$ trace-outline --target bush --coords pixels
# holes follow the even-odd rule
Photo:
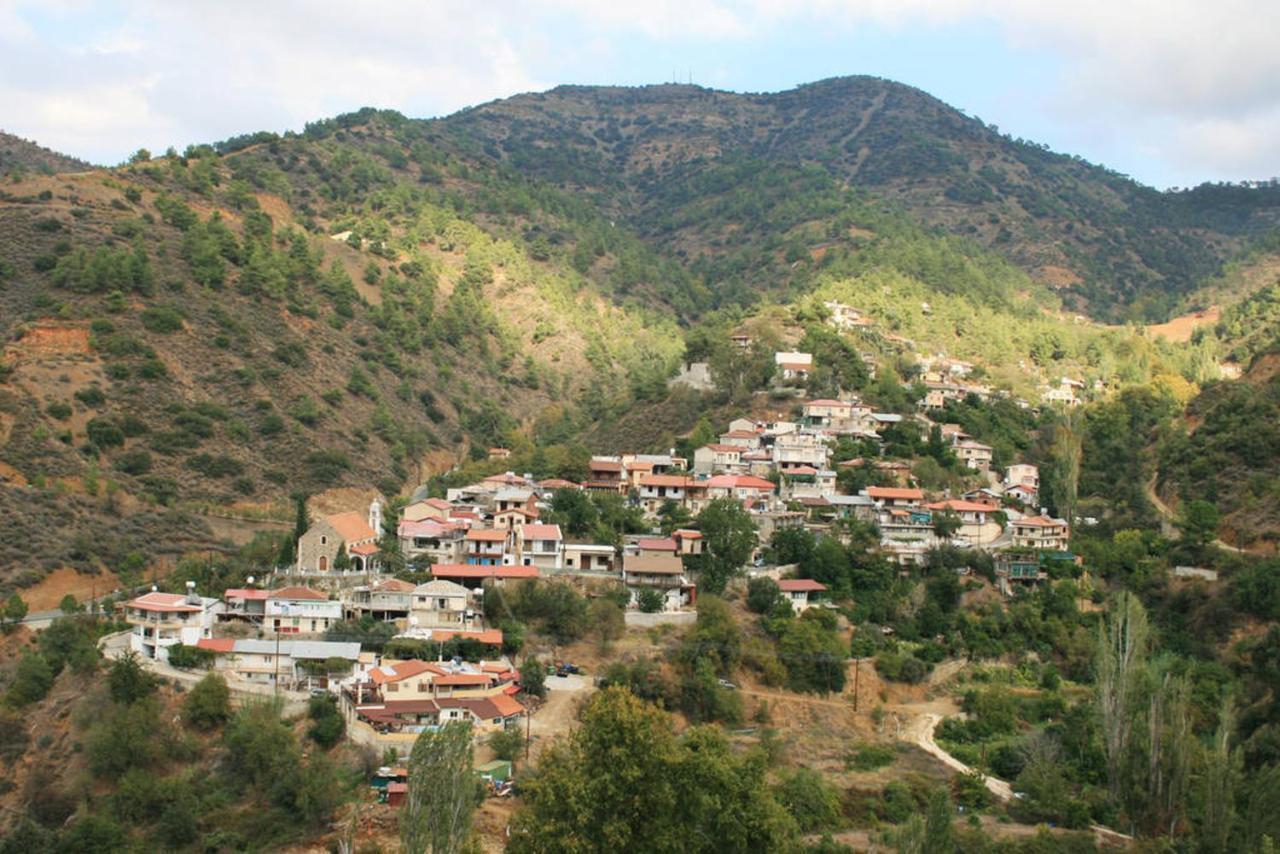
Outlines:
[[[778,585],[773,579],[766,577],[756,577],[749,581],[746,602],[748,609],[758,614],[770,614],[781,598],[781,593]]]
[[[892,764],[896,760],[897,752],[894,747],[881,745],[861,745],[848,756],[847,765],[854,770],[864,772],[873,771]]]
[[[825,781],[821,774],[807,768],[798,768],[782,778],[776,789],[777,798],[791,816],[795,818],[802,832],[807,833],[832,828],[838,820],[840,812],[840,797],[836,789]]]
[[[6,701],[12,705],[20,707],[43,699],[53,685],[54,673],[41,653],[28,651],[21,659],[6,693]]]
[[[199,729],[210,730],[224,723],[230,716],[230,694],[226,681],[220,674],[210,673],[201,679],[188,693],[184,703],[184,715],[191,724]]]
[[[637,605],[640,611],[647,613],[657,613],[662,611],[665,603],[665,599],[659,590],[652,588],[643,588],[637,596]]]
[[[518,728],[513,728],[492,733],[487,742],[497,758],[506,761],[513,760],[524,746],[524,736]]]
[[[875,657],[876,670],[882,678],[892,681],[904,682],[910,684],[918,684],[926,678],[930,670],[929,665],[913,656],[894,652],[883,652]]]
[[[76,391],[74,395],[75,398],[85,405],[91,407],[98,407],[105,403],[106,397],[104,392],[96,385]]]
[[[89,439],[92,443],[100,448],[107,448],[123,445],[125,438],[123,431],[112,419],[97,417],[90,420],[85,428]]]
[[[533,696],[546,697],[546,673],[543,665],[537,657],[526,657],[520,668],[520,683],[523,691]]]
[[[148,473],[152,466],[151,455],[145,449],[135,448],[123,453],[113,461],[113,465],[119,471],[128,475],[139,476]]]
[[[168,652],[170,665],[176,668],[193,670],[198,669],[206,669],[211,666],[216,656],[212,650],[181,644],[177,644],[170,647]]]
[[[181,313],[176,309],[170,306],[153,306],[143,310],[140,315],[140,320],[143,326],[149,331],[163,334],[167,334],[181,330],[183,326],[183,318]]]
[[[46,411],[50,416],[58,420],[67,420],[72,414],[72,408],[69,404],[60,401],[56,401],[51,403],[47,406]]]
[[[345,735],[345,721],[337,707],[335,698],[328,696],[311,697],[308,706],[308,715],[311,721],[307,736],[327,750],[337,744]]]

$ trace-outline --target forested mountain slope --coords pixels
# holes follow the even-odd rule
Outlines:
[[[847,233],[827,227],[836,197],[851,190],[899,206],[913,217],[994,248],[1098,318],[1162,317],[1177,299],[1275,222],[1280,196],[1278,188],[1206,186],[1184,192],[1159,192],[1094,164],[1006,136],[917,89],[876,78],[846,76],[778,93],[744,95],[676,85],[635,88],[567,86],[483,105],[435,123],[441,136],[458,138],[522,171],[593,195],[610,214],[690,260],[703,258],[710,291],[771,288],[788,275],[782,264],[726,265],[720,257],[744,234],[781,246],[845,239]]]

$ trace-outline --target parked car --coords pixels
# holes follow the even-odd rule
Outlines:
[[[723,688],[733,690],[737,690],[738,686],[728,680],[722,678],[718,680],[718,684]]]

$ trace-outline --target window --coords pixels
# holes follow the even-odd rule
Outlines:
[[[387,692],[399,692],[399,687],[398,683],[387,683]]]
[[[323,535],[321,535],[320,541],[322,546],[327,544],[327,536]]]

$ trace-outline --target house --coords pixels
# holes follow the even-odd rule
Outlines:
[[[763,510],[776,487],[771,481],[749,475],[726,475],[716,475],[706,481],[707,494],[710,499],[725,498],[733,498]]]
[[[283,634],[314,634],[326,631],[332,625],[342,621],[343,615],[342,603],[337,600],[331,600],[327,594],[301,586],[293,586],[271,591],[266,599],[263,626],[268,631]]]
[[[692,478],[682,475],[658,474],[648,474],[639,479],[639,499],[646,514],[655,517],[667,501],[683,506],[687,503],[688,491],[693,482]]]
[[[469,592],[467,588],[455,582],[442,578],[436,578],[413,589],[408,624],[420,628],[470,629],[476,620],[476,615],[468,606]]]
[[[952,513],[961,524],[954,535],[972,546],[980,546],[994,542],[1003,533],[1000,524],[993,518],[998,509],[989,503],[956,499],[950,499],[924,505],[936,518],[940,514]]]
[[[678,529],[672,532],[672,538],[676,544],[676,554],[681,556],[686,555],[698,555],[704,552],[704,540],[700,531],[687,529]]]
[[[614,458],[593,457],[589,463],[590,479],[583,487],[600,491],[623,491],[624,481],[624,475],[623,464],[620,459]]]
[[[1039,495],[1037,489],[1025,484],[1019,483],[1007,488],[1004,493],[1005,496],[1014,500],[1025,507],[1033,507],[1038,504]]]
[[[1012,543],[1015,548],[1032,549],[1038,551],[1067,551],[1069,542],[1069,526],[1065,520],[1051,518],[1044,516],[1035,516],[1011,521]]]
[[[540,574],[536,566],[523,566],[488,564],[443,564],[431,566],[432,578],[442,578],[458,582],[469,589],[479,589],[485,581],[500,585],[507,581],[538,578]]]
[[[625,556],[623,560],[623,582],[630,593],[633,604],[638,602],[641,591],[648,588],[657,590],[664,596],[664,610],[677,610],[687,604],[692,604],[694,597],[694,587],[685,578],[682,560],[674,554],[657,554],[652,552]]]
[[[738,418],[729,422],[729,431],[750,431],[758,433],[764,429],[762,424],[751,419],[743,418]]]
[[[539,514],[536,509],[530,510],[523,507],[510,507],[494,513],[492,519],[492,528],[509,531],[514,534],[511,541],[514,551],[518,553],[521,543],[520,530],[526,525],[537,521]]]
[[[246,682],[287,687],[323,688],[357,675],[361,648],[358,642],[345,642],[250,639],[209,638],[198,641],[197,646],[215,653],[214,666],[216,670],[229,673]]]
[[[363,573],[376,570],[377,541],[382,527],[381,504],[376,498],[370,505],[367,515],[363,516],[356,512],[344,512],[324,517],[312,524],[298,540],[296,570],[305,574],[322,574],[336,572],[340,557],[346,557],[350,573]]]
[[[401,520],[415,522],[427,519],[434,519],[438,521],[446,521],[453,506],[447,501],[440,498],[428,498],[416,501],[405,506],[401,513]]]
[[[780,591],[787,600],[795,613],[799,614],[813,605],[812,596],[826,592],[828,588],[819,582],[811,579],[782,579],[777,582]]]
[[[1034,553],[1002,552],[995,555],[995,571],[997,587],[1003,595],[1012,595],[1017,587],[1035,586],[1048,580],[1048,573],[1042,569],[1039,555]]]
[[[993,447],[971,440],[957,442],[955,446],[957,457],[970,469],[984,472],[989,470],[993,459]]]
[[[455,521],[429,516],[418,520],[402,519],[397,525],[397,536],[402,554],[406,560],[425,558],[435,563],[451,563],[460,561],[463,556],[464,537],[466,532],[465,526]]]
[[[223,595],[225,604],[224,609],[219,615],[219,621],[240,621],[260,624],[265,616],[266,600],[272,591],[254,588],[228,588]]]
[[[812,369],[813,365],[813,354],[798,352],[775,352],[774,359],[781,379],[785,381],[801,381],[806,380]]]
[[[757,449],[761,446],[761,435],[753,430],[730,430],[720,436],[719,444],[736,446],[741,448],[745,451]]]
[[[503,447],[492,447],[488,449],[488,459],[493,460],[504,460],[509,459],[512,453],[510,449]]]
[[[513,532],[508,529],[487,529],[471,528],[463,537],[464,560],[466,564],[481,566],[498,566],[511,563],[511,554],[513,550]]]
[[[841,302],[832,300],[823,302],[824,307],[829,311],[828,323],[839,330],[848,330],[872,325],[871,321],[863,316],[859,310]]]
[[[558,524],[532,524],[526,523],[522,527],[523,548],[521,554],[522,565],[535,566],[549,570],[561,566],[562,557],[563,535]]]
[[[780,469],[801,466],[826,469],[830,450],[824,437],[811,433],[798,433],[776,438],[772,447],[772,462]]]
[[[1006,469],[1003,482],[1006,489],[1019,485],[1029,488],[1032,493],[1038,492],[1039,486],[1038,466],[1024,463],[1010,464]]]
[[[168,649],[177,644],[193,646],[202,638],[208,638],[219,613],[224,609],[221,600],[196,595],[194,582],[188,582],[186,595],[152,591],[128,601],[124,607],[125,621],[131,626],[130,647],[135,653],[146,658],[168,661]]]
[[[677,543],[673,537],[665,538],[639,538],[630,554],[647,555],[676,555],[678,550]]]
[[[537,513],[537,497],[534,491],[526,488],[504,487],[496,492],[493,499],[495,514],[514,509],[527,511],[535,517]]]
[[[701,474],[707,474],[724,471],[739,471],[743,468],[742,457],[744,450],[741,446],[721,444],[709,444],[694,451],[694,472]]]
[[[607,545],[572,543],[566,543],[563,547],[563,563],[565,568],[580,571],[617,572],[617,552],[613,546]]]
[[[904,508],[918,507],[923,501],[924,497],[923,493],[919,488],[885,487],[872,486],[865,489],[863,493],[881,507]]]
[[[358,703],[348,694],[358,720],[372,727],[379,733],[416,734],[455,721],[469,722],[477,733],[485,734],[520,725],[520,719],[527,713],[518,700],[506,694],[501,693],[482,697],[450,697],[405,700],[376,698]],[[388,785],[388,803],[395,803],[393,786],[406,785],[393,782]]]
[[[807,426],[816,427],[831,427],[852,421],[855,403],[831,399],[817,399],[803,404],[803,421]]]
[[[368,678],[355,686],[358,703],[379,699],[414,700],[479,697],[501,694],[514,684],[519,674],[506,662],[477,663],[430,662],[413,659],[399,662],[386,660],[379,666],[368,671]]]
[[[370,585],[356,587],[347,592],[344,608],[347,620],[359,620],[367,616],[378,621],[406,620],[412,607],[413,592],[415,587],[412,583],[388,577]]]

